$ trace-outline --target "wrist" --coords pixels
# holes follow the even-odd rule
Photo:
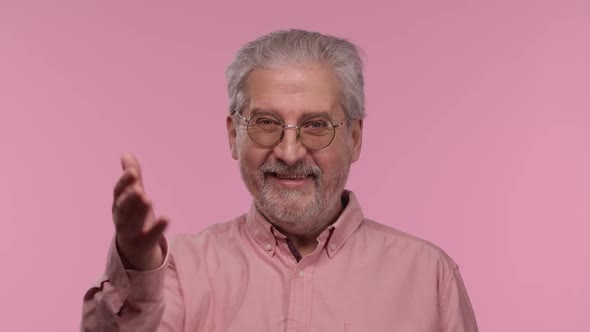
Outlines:
[[[152,248],[146,249],[137,249],[124,243],[121,243],[117,238],[116,244],[118,253],[125,268],[130,270],[143,271],[147,271],[156,269],[164,263],[164,254],[160,242]]]

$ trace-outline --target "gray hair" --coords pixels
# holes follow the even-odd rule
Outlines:
[[[341,104],[348,116],[353,119],[363,118],[365,114],[365,103],[362,54],[362,50],[347,40],[314,32],[292,29],[281,31],[276,31],[258,38],[248,43],[239,50],[234,59],[227,67],[226,74],[230,115],[235,111],[241,111],[249,101],[248,99],[246,82],[249,74],[252,70],[261,68],[268,69],[293,64],[303,64],[311,62],[328,65],[332,70],[340,86],[341,96]]]

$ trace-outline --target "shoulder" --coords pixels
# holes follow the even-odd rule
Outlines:
[[[413,261],[424,261],[428,263],[437,265],[442,264],[446,268],[455,269],[459,267],[453,260],[443,249],[429,241],[375,221],[370,219],[365,218],[362,224],[361,229],[363,236],[380,247],[379,250],[385,254],[389,253],[406,257],[412,258]]]

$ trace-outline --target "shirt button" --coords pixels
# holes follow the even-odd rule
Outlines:
[[[272,247],[273,246],[269,243],[268,242],[265,246],[265,250],[270,251],[271,251]]]
[[[298,275],[301,279],[302,278],[305,276],[305,272],[303,271],[299,271]]]
[[[333,250],[335,250],[337,246],[336,243],[332,242],[330,245],[330,249]]]

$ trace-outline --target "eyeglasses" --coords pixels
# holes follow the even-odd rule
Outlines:
[[[236,110],[233,111],[247,123],[247,128],[248,136],[256,143],[265,147],[272,147],[278,144],[282,140],[286,129],[295,129],[297,137],[303,145],[309,149],[318,150],[325,148],[330,145],[335,136],[335,129],[343,125],[349,118],[337,124],[333,124],[327,116],[322,114],[312,114],[306,117],[297,125],[287,125],[274,113],[266,111],[260,111],[256,112],[249,118],[244,117]]]

